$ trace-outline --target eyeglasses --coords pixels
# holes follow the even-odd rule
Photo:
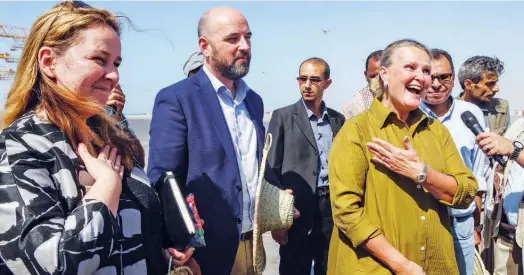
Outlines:
[[[446,73],[444,74],[436,75],[432,75],[431,78],[432,82],[436,79],[438,79],[440,83],[447,82],[445,83],[451,82],[453,74],[451,73]]]
[[[313,77],[302,76],[298,76],[297,79],[300,82],[304,83],[308,81],[309,80],[313,83],[317,84],[324,80],[326,80],[319,77],[311,76]]]
[[[58,16],[64,7],[69,3],[70,6],[71,4],[71,8],[86,8],[91,9],[92,7],[84,2],[82,1],[77,1],[67,0],[63,2],[62,1],[60,9],[57,12],[55,16],[49,25],[48,28],[45,33],[44,37],[46,37],[51,27],[54,23],[58,17]]]

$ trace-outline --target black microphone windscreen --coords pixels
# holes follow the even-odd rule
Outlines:
[[[461,116],[462,121],[466,124],[466,126],[470,127],[474,124],[478,124],[478,121],[474,115],[469,111],[466,111],[462,113]]]

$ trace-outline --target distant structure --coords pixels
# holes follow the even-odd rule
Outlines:
[[[10,49],[11,52],[14,52],[23,48],[23,47],[28,35],[28,30],[24,28],[15,26],[9,26],[0,24],[0,38],[13,39]],[[14,56],[9,53],[0,53],[0,60],[3,60],[3,64],[0,62],[0,80],[10,80],[14,76],[16,71],[12,68],[14,67],[16,68],[19,58]]]

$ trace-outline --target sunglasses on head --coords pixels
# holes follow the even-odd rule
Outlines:
[[[297,79],[298,81],[303,82],[307,82],[309,80],[313,83],[319,83],[324,80],[325,79],[323,79],[319,77],[311,76],[313,77],[302,76],[298,76]]]
[[[71,7],[72,9],[75,8],[83,8],[90,9],[93,7],[82,1],[75,1],[67,0],[63,2],[62,1],[60,9],[57,12],[51,23],[45,33],[44,37],[48,35],[47,34],[58,17],[60,13],[62,10],[66,5]]]
[[[451,73],[447,73],[443,74],[437,75],[432,75],[431,78],[433,82],[436,78],[437,80],[438,78],[439,82],[450,82],[452,78],[453,74]]]

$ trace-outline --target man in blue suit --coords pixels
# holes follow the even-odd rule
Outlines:
[[[204,226],[206,247],[196,249],[193,256],[204,275],[253,274],[252,245],[255,193],[265,131],[262,120],[264,113],[262,98],[247,86],[242,79],[248,72],[251,58],[251,32],[246,19],[240,12],[231,8],[214,8],[205,13],[199,21],[198,30],[198,43],[204,58],[204,66],[197,74],[161,90],[156,96],[150,130],[148,176],[153,183],[157,182],[163,171],[173,171],[180,182],[185,183],[185,192],[194,194],[201,218],[205,221]],[[276,178],[265,176],[269,182],[278,184]],[[273,235],[277,242],[284,240],[277,237],[285,234]],[[191,254],[186,252],[186,259]]]

